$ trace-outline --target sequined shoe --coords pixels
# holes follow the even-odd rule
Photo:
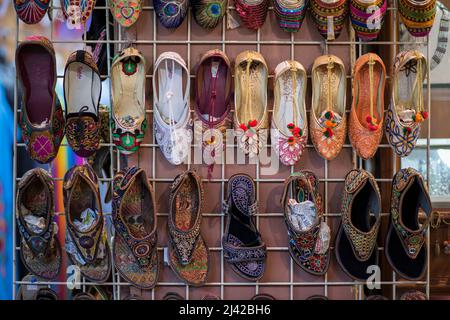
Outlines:
[[[232,77],[232,72],[228,58],[221,50],[210,50],[203,55],[198,66],[196,76],[194,118],[194,129],[196,142],[202,145],[203,149],[203,160],[208,166],[208,172],[211,176],[213,166],[217,159],[222,160],[226,130],[230,128],[232,120],[231,115]]]
[[[278,24],[284,31],[289,32],[297,32],[301,27],[306,14],[307,9],[308,5],[308,0],[273,0],[274,11],[278,20]]]
[[[16,51],[16,70],[19,81],[23,91],[22,111],[20,117],[21,133],[30,157],[40,163],[49,163],[56,157],[64,134],[65,120],[59,99],[55,91],[56,82],[57,80],[55,54],[53,46],[47,38],[39,36],[33,36],[20,43]]]
[[[64,92],[66,119],[66,136],[68,143],[72,149],[78,156],[85,157],[91,156],[100,148],[100,137],[99,130],[101,126],[99,114],[99,106],[101,94],[101,78],[96,65],[90,53],[86,51],[80,50],[72,53],[69,57],[65,67],[64,78]]]
[[[410,280],[417,280],[424,276],[427,266],[427,230],[432,209],[432,205],[426,185],[422,177],[419,172],[412,168],[406,168],[399,171],[395,174],[392,184],[390,211],[390,221],[385,243],[385,254],[388,261],[395,272],[401,277]],[[422,213],[425,217],[424,222],[419,223],[419,215]]]
[[[310,119],[310,132],[312,141],[318,153],[326,160],[331,160],[335,158],[341,150],[345,140],[346,132],[346,116],[345,112],[346,96],[346,73],[342,60],[335,56],[331,55],[326,55],[317,58],[314,63],[312,69],[312,103]]]
[[[167,160],[174,165],[178,165],[188,160],[193,135],[190,114],[189,100],[190,88],[190,81],[189,72],[186,66],[185,62],[179,54],[174,52],[164,52],[158,58],[154,66],[153,83],[153,96],[154,134],[161,151]]]
[[[124,27],[131,27],[138,19],[141,13],[142,9],[141,5],[142,0],[109,0],[109,7],[112,15],[119,24]]]
[[[130,154],[137,151],[144,138],[147,126],[145,96],[146,64],[144,56],[135,48],[130,47],[125,49],[114,58],[111,68],[112,94],[112,119],[111,126],[113,142],[121,152],[125,154]]]
[[[381,199],[380,192],[374,177],[368,172],[362,169],[356,170],[350,170],[345,179],[345,185],[343,193],[341,216],[342,218],[338,233],[335,240],[335,250],[336,258],[343,271],[353,279],[362,281],[367,280],[371,274],[366,272],[368,267],[379,263],[379,254],[377,244],[377,240],[381,219]]]
[[[352,106],[349,119],[349,137],[352,145],[358,156],[366,160],[374,156],[382,137],[383,131],[384,105],[384,93],[386,77],[386,73],[385,66],[381,58],[377,54],[369,53],[359,57],[355,64],[353,82],[353,97]]]
[[[98,178],[92,168],[88,165],[78,165],[73,167],[65,174],[63,188],[64,202],[66,218],[66,232],[65,249],[71,263],[79,267],[81,274],[91,281],[96,282],[105,282],[109,277],[111,266],[111,261],[110,252],[105,229],[98,182]]]
[[[238,145],[243,152],[251,157],[256,156],[266,143],[268,132],[269,120],[267,102],[268,67],[263,56],[257,52],[253,51],[245,51],[236,56],[235,67],[235,79],[234,83],[235,89],[235,93],[234,97],[235,101],[234,126],[236,133]]]
[[[386,135],[388,141],[397,155],[403,157],[407,156],[413,151],[420,133],[421,123],[428,118],[428,114],[424,106],[423,83],[427,76],[427,63],[423,54],[418,51],[412,50],[400,52],[397,56],[394,64],[393,87],[391,102],[387,111],[385,123]]]
[[[35,24],[41,21],[47,12],[50,4],[50,0],[14,0],[13,2],[16,13],[18,18],[27,24]]]
[[[325,39],[330,40],[334,40],[338,38],[345,24],[347,19],[348,9],[348,0],[333,0],[329,1],[323,0],[311,0],[310,7],[311,17],[319,32]]]
[[[182,23],[186,17],[189,5],[189,0],[153,0],[153,5],[155,9],[156,14],[160,23],[165,27],[171,29],[178,28]]]
[[[202,286],[207,280],[210,261],[209,250],[201,234],[203,191],[200,177],[192,170],[188,170],[175,177],[174,181],[171,186],[171,190],[169,202],[168,232],[169,238],[169,263],[172,269],[179,278],[186,283],[193,286]]]
[[[264,23],[266,19],[269,5],[269,0],[233,0],[236,10],[240,17],[245,27],[252,30],[256,30],[260,28]]]
[[[271,136],[272,146],[274,150],[279,156],[282,163],[286,165],[293,165],[297,163],[304,151],[307,141],[308,131],[305,101],[307,82],[307,76],[304,68],[298,61],[283,61],[275,68],[274,93],[274,104],[271,125]]]
[[[225,232],[222,241],[223,250],[224,257],[234,272],[240,276],[248,280],[255,281],[260,280],[264,273],[266,264],[266,246],[262,240],[261,236],[253,220],[258,210],[255,193],[256,189],[254,181],[250,176],[243,174],[236,174],[229,178],[227,189],[227,200],[223,204],[223,211],[227,218],[227,222]]]
[[[411,35],[415,37],[423,37],[427,36],[430,32],[434,22],[436,14],[436,0],[425,0],[421,1],[409,0],[398,0],[398,10],[401,20],[404,24]]]
[[[214,29],[222,20],[224,16],[227,9],[227,0],[191,0],[192,4],[193,14],[195,20],[202,28],[207,29]]]
[[[363,1],[365,0],[350,0],[350,13],[351,23],[357,37],[363,41],[368,41],[375,40],[378,36],[384,23],[384,18],[387,11],[387,0]]]
[[[156,229],[157,225],[156,206],[153,190],[144,171],[136,167],[132,167],[121,171],[114,176],[112,205],[113,209],[113,220],[116,233],[113,244],[113,250],[114,264],[117,269],[123,278],[133,285],[141,289],[150,289],[154,287],[157,281],[159,268],[159,262],[157,248],[157,233]]]
[[[61,246],[57,236],[57,225],[54,221],[54,183],[49,173],[41,168],[37,168],[29,171],[19,180],[16,202],[16,221],[19,233],[21,238],[20,243],[20,254],[22,262],[28,271],[34,275],[43,279],[50,280],[54,279],[59,275],[62,263],[62,255]]]
[[[330,240],[330,229],[323,219],[322,202],[319,192],[319,181],[315,174],[309,171],[304,170],[293,174],[285,181],[281,202],[284,209],[284,215],[289,237],[289,252],[292,258],[302,269],[311,274],[316,275],[322,275],[326,273],[328,269],[330,258],[330,252],[329,248]]]

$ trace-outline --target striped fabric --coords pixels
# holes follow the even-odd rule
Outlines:
[[[340,34],[342,30],[346,20],[348,11],[348,0],[339,0],[335,1],[325,0],[311,0],[310,12],[313,20],[318,30],[323,37],[328,40],[332,40],[337,39]]]
[[[352,26],[354,29],[358,38],[364,41],[369,41],[373,40],[377,38],[382,27],[384,22],[384,18],[387,10],[387,0],[363,1],[365,0],[350,0],[350,15]]]
[[[280,28],[287,32],[297,32],[301,27],[307,10],[308,4],[308,0],[273,0],[274,11],[276,15]]]
[[[411,0],[398,0],[398,7],[400,16],[402,21],[405,25],[410,34],[416,37],[423,37],[428,35],[431,30],[435,18],[436,12],[436,0],[427,0],[423,1]]]

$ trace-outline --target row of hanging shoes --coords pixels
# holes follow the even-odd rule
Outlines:
[[[371,40],[376,39],[383,25],[384,17],[387,10],[387,0],[362,1],[358,0],[336,0],[332,1],[316,0],[273,0],[273,5],[280,27],[287,32],[295,32],[300,29],[306,14],[307,9],[310,8],[311,17],[319,32],[328,40],[334,40],[339,36],[349,16],[358,37],[363,40]],[[167,28],[178,28],[186,17],[189,5],[192,5],[194,20],[205,29],[213,29],[220,23],[227,10],[227,0],[190,0],[153,0],[153,5],[157,16],[161,24]],[[428,0],[420,2],[412,0],[398,0],[399,13],[402,21],[413,36],[420,37],[426,36],[430,32],[436,12],[436,0]],[[245,26],[250,29],[258,29],[264,24],[271,0],[234,0],[235,8]],[[142,0],[109,0],[109,6],[113,16],[118,23],[124,27],[130,27],[136,22],[142,11]],[[61,5],[64,16],[72,26],[86,24],[96,4],[96,0],[62,0]],[[18,17],[26,23],[31,24],[38,23],[44,16],[51,2],[43,0],[15,0],[14,4]]]
[[[334,159],[342,148],[346,134],[346,71],[343,63],[337,56],[327,55],[316,58],[312,68],[312,105],[308,127],[306,107],[307,77],[305,68],[298,61],[284,61],[275,68],[273,115],[270,123],[268,108],[268,67],[263,56],[255,51],[244,51],[236,57],[234,71],[234,114],[230,112],[233,87],[231,66],[228,58],[221,50],[211,50],[204,54],[197,69],[195,85],[194,129],[189,105],[190,87],[189,71],[183,58],[176,52],[163,52],[155,62],[153,76],[153,121],[155,137],[162,153],[170,163],[177,165],[189,160],[190,146],[194,136],[206,151],[206,164],[212,164],[223,149],[226,130],[233,124],[239,148],[246,154],[255,157],[266,144],[270,124],[273,148],[285,165],[293,165],[298,161],[306,146],[309,128],[312,141],[320,155],[328,160]],[[64,73],[64,99],[66,107],[64,114],[54,89],[56,80],[55,56],[52,44],[45,37],[31,37],[20,43],[16,53],[17,74],[24,91],[20,123],[24,141],[31,157],[41,163],[48,163],[56,156],[64,134],[73,150],[81,157],[88,157],[94,154],[101,144],[100,133],[99,103],[101,94],[101,77],[91,54],[80,49],[69,56]],[[384,93],[386,70],[381,58],[372,53],[361,56],[355,64],[353,83],[353,101],[349,119],[349,135],[351,143],[359,156],[367,160],[375,154],[385,125],[388,140],[399,156],[406,156],[413,150],[420,131],[420,123],[428,117],[423,104],[423,83],[426,78],[427,67],[424,55],[417,51],[404,51],[397,56],[394,67],[394,83],[391,102],[384,122]],[[113,141],[122,153],[129,154],[138,150],[147,129],[145,94],[146,65],[145,58],[137,49],[130,47],[125,49],[114,58],[111,69],[112,95],[112,121],[111,126]]]

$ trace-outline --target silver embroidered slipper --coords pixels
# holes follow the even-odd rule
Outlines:
[[[160,147],[161,151],[165,157],[171,164],[178,165],[186,161],[190,154],[190,148],[193,135],[192,130],[192,122],[190,118],[189,98],[190,86],[189,72],[183,59],[178,53],[172,52],[165,52],[160,55],[155,64],[153,78],[153,89],[154,95],[153,99],[154,129],[156,140]]]

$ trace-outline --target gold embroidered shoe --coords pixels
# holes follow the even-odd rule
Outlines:
[[[362,169],[353,169],[346,175],[343,194],[341,215],[342,219],[335,242],[335,251],[337,260],[343,271],[353,279],[362,281],[367,279],[371,274],[367,272],[367,268],[372,265],[378,265],[379,261],[379,255],[377,245],[377,240],[381,217],[381,196],[375,178],[368,172]],[[372,219],[371,214],[376,218]]]
[[[383,131],[384,105],[384,93],[386,74],[384,63],[378,55],[372,53],[368,53],[358,58],[355,65],[353,81],[353,97],[352,106],[349,119],[349,135],[350,141],[358,156],[366,160],[373,157],[381,140]]]
[[[267,98],[268,68],[265,59],[260,53],[253,51],[245,51],[236,56],[235,67],[235,102],[234,125],[237,137],[238,145],[243,152],[251,157],[256,156],[266,143],[268,132],[267,132],[269,121],[267,109]]]
[[[424,109],[423,83],[427,76],[427,63],[424,56],[421,52],[414,50],[400,52],[397,56],[394,64],[393,89],[390,106],[387,111],[385,124],[386,128],[386,136],[388,141],[398,156],[403,157],[408,156],[413,150],[420,133],[421,123],[428,118],[428,112]]]
[[[43,279],[50,280],[55,279],[59,274],[61,268],[62,260],[61,246],[57,236],[57,226],[54,221],[54,183],[49,173],[41,168],[36,168],[29,171],[23,176],[18,185],[16,204],[16,221],[21,238],[20,245],[20,255],[23,263],[28,270],[33,274]]]
[[[307,76],[304,68],[298,61],[283,61],[275,68],[274,99],[274,105],[271,126],[272,130],[271,135],[272,147],[279,156],[282,163],[286,165],[294,165],[300,158],[303,153],[306,146],[308,133],[305,99],[307,83]]]
[[[65,248],[71,263],[78,266],[82,275],[91,281],[98,282],[105,282],[110,275],[111,261],[110,252],[104,222],[97,176],[93,170],[89,165],[78,165],[73,167],[65,174],[63,192],[67,227],[66,232]]]
[[[179,278],[188,284],[194,286],[201,286],[206,282],[209,270],[209,250],[201,234],[203,191],[200,177],[192,170],[188,170],[175,177],[174,181],[171,187],[171,192],[169,202],[168,232],[169,238],[169,262],[172,269]]]
[[[121,276],[125,278],[128,282],[141,289],[152,289],[156,284],[158,275],[159,263],[157,248],[157,225],[156,204],[152,187],[149,183],[145,171],[136,167],[131,167],[121,171],[114,176],[112,209],[113,215],[113,220],[116,233],[113,244],[113,251],[114,263]]]
[[[346,116],[345,112],[346,94],[346,77],[345,68],[342,60],[333,55],[325,55],[317,58],[314,63],[312,69],[312,103],[310,119],[310,132],[312,141],[318,153],[327,160],[331,160],[335,158],[341,150],[345,140],[346,132]]]
[[[403,278],[410,280],[415,280],[419,279],[424,275],[427,265],[427,248],[426,241],[428,224],[432,209],[431,201],[428,192],[427,188],[420,173],[412,168],[407,168],[399,170],[395,175],[392,182],[391,203],[391,212],[390,221],[385,243],[385,254],[388,261],[392,268]],[[424,222],[420,225],[419,218],[419,213],[424,213],[426,218]]]

